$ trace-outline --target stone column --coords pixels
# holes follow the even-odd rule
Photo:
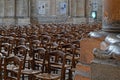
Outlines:
[[[16,4],[17,2],[16,9],[16,16],[19,17],[28,17],[29,15],[28,16],[29,10],[28,12],[29,8],[28,10],[29,6],[29,3],[28,5],[29,1],[30,0],[15,0],[17,1]]]
[[[76,0],[71,0],[71,16],[74,17],[76,16]]]
[[[76,66],[76,68],[74,80],[91,80],[91,66],[90,68],[91,62],[94,58],[94,56],[92,52],[93,52],[93,50],[95,47],[100,48],[100,45],[99,45],[103,39],[101,38],[87,38],[80,41],[80,61]]]
[[[50,3],[50,11],[51,15],[55,16],[56,14],[56,0],[51,0]]]
[[[16,16],[17,24],[29,24],[30,22],[29,9],[30,4],[29,0],[16,0],[16,11],[15,9],[16,13],[15,11]]]
[[[115,32],[120,32],[120,0],[103,0],[104,2],[103,1],[104,5],[103,14],[104,12],[103,17],[103,29],[104,31]]]
[[[103,6],[104,4],[103,11],[103,26],[102,30],[106,32],[108,32],[107,35],[108,35],[105,39],[105,45],[106,43],[108,47],[105,48],[105,50],[99,49],[98,48],[93,51],[95,57],[93,61],[92,60],[91,69],[91,80],[119,80],[120,78],[120,38],[118,34],[117,36],[117,32],[119,35],[120,29],[120,7],[119,3],[120,5],[120,0],[103,0]],[[110,34],[108,33],[110,32]]]
[[[85,13],[85,9],[86,11],[85,6],[85,0],[77,0],[73,1],[73,0],[72,1],[71,7],[73,8],[71,8],[73,20],[73,23],[77,24],[86,22]]]
[[[85,0],[77,0],[77,1],[76,5],[77,3],[76,10],[76,16],[83,17],[85,17]]]
[[[5,5],[4,10],[4,15],[3,24],[7,24],[7,25],[11,24],[15,24],[15,0],[4,0],[4,7]]]
[[[4,24],[2,22],[2,20],[4,16],[4,0],[0,0],[0,24]]]
[[[71,0],[68,0],[68,16],[71,16]]]
[[[9,17],[8,18],[10,17],[14,17],[15,13],[14,14],[15,8],[15,0],[5,0],[5,17]]]

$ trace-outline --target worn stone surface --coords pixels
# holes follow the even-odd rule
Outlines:
[[[92,62],[91,67],[91,80],[120,80],[120,62],[117,62],[113,60],[96,60],[96,59]]]
[[[81,39],[80,46],[81,50],[80,51],[80,60],[81,62],[86,64],[90,64],[93,59],[94,59],[93,50],[95,48],[100,48],[100,43],[104,40],[101,38],[87,38],[82,40]]]

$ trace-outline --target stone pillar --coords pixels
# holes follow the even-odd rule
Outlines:
[[[16,24],[20,24],[24,25],[25,24],[29,24],[30,22],[30,12],[29,14],[30,10],[29,12],[30,6],[30,0],[0,0],[0,24],[4,24],[7,25],[14,24],[12,25]]]
[[[15,24],[15,0],[4,0],[4,7],[5,5],[4,10],[4,15],[3,22],[1,23],[9,25],[10,24]]]
[[[55,1],[53,0],[31,0],[31,22],[32,24],[36,24],[46,22],[46,20],[48,20],[49,13],[50,14],[54,14],[51,8],[52,5],[50,7],[50,1],[53,2],[51,1]],[[44,4],[44,10],[42,7]],[[55,5],[54,4],[54,3],[51,3],[51,4]],[[42,9],[41,10],[41,8],[42,8]]]
[[[73,0],[68,0],[68,16],[71,16],[71,11],[72,13],[71,8],[71,1]]]
[[[103,17],[103,29],[104,31],[113,32],[120,32],[120,0],[103,0],[104,2],[103,1],[104,5],[104,7],[103,14],[104,12]]]
[[[50,11],[51,15],[55,16],[56,14],[56,0],[51,0],[50,3]]]
[[[76,0],[71,0],[71,16],[74,17],[76,16]]]
[[[85,17],[85,0],[77,0],[76,3],[77,4],[76,9],[76,16],[83,17]]]
[[[19,17],[28,17],[29,15],[28,16],[29,10],[28,12],[29,8],[28,10],[29,6],[29,0],[17,0],[16,4],[17,2],[16,9],[16,16]]]
[[[37,9],[36,5],[37,7],[37,3],[36,0],[30,0],[30,18],[31,16],[30,21],[32,24],[37,24],[38,23],[37,20],[37,14],[38,14],[36,10]]]
[[[12,19],[15,14],[15,0],[5,0],[5,17],[9,17],[7,18],[11,17],[12,17]]]
[[[4,4],[4,0],[0,0],[0,24],[3,24],[3,20],[2,20],[4,16],[4,6],[5,8]]]
[[[30,22],[30,17],[29,8],[30,4],[29,0],[16,0],[16,8],[15,12],[16,10],[15,14],[17,15],[15,15],[17,22],[17,24],[21,25],[22,24],[29,24]]]
[[[120,53],[120,47],[119,42],[120,44],[120,38],[118,34],[117,36],[117,31],[119,35],[120,29],[120,7],[119,3],[120,5],[120,0],[103,0],[103,6],[104,4],[103,11],[103,26],[102,30],[107,32],[109,33],[107,37],[106,37],[104,41],[107,43],[108,43],[108,47],[104,50],[98,49],[99,48],[95,49],[94,50],[94,54],[95,58],[92,62],[91,67],[91,80],[120,80],[120,60],[119,62],[120,56],[119,57]]]
[[[74,80],[91,80],[91,69],[90,64],[91,66],[91,61],[94,59],[93,50],[95,47],[100,48],[100,45],[98,45],[102,42],[100,41],[103,41],[103,38],[87,38],[80,41],[80,49],[81,47],[80,52],[80,61],[76,66],[76,68]]]
[[[85,9],[86,11],[85,6],[85,0],[76,0],[74,1],[72,0],[71,7],[72,7],[71,10],[72,8],[71,12],[72,10],[73,23],[77,24],[81,23],[85,23],[86,22],[85,13]]]

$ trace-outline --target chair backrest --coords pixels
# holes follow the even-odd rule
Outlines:
[[[71,42],[74,46],[75,45],[76,48],[80,48],[80,40],[75,40]]]
[[[21,72],[22,67],[23,63],[21,59],[15,56],[11,57],[9,57],[5,58],[4,63],[4,80],[20,80]]]
[[[1,48],[1,53],[5,56],[9,56],[11,53],[11,49],[10,51],[11,45],[8,43],[2,43],[1,46],[2,50]]]
[[[3,56],[0,52],[0,80],[2,80],[2,56]]]
[[[48,67],[48,73],[51,73],[52,69],[60,69],[61,68],[61,80],[62,80],[63,77],[64,79],[65,75],[65,70],[66,58],[66,54],[63,52],[59,50],[55,50],[53,51],[48,53],[47,56],[49,57],[45,58],[48,60],[48,64],[47,69]],[[62,67],[58,67],[59,66],[60,66]]]
[[[27,49],[25,45],[20,45],[14,48],[14,55],[19,57],[20,58],[24,61],[23,64],[24,62],[23,68],[25,68],[25,66],[27,54],[28,49]]]
[[[41,35],[41,47],[45,48],[46,49],[47,48],[47,44],[51,41],[51,37],[48,35]]]
[[[76,49],[75,45],[74,45],[70,43],[62,45],[62,51],[64,51],[68,57],[72,57],[69,59],[69,58],[67,59],[71,61],[72,68],[73,67],[75,67],[75,57],[76,53],[75,55],[75,49]]]
[[[68,52],[73,53],[75,48],[75,45],[71,44],[72,43],[69,43],[62,45],[62,49],[66,54]]]
[[[59,45],[55,42],[52,42],[48,43],[46,47],[47,47],[47,51],[49,52],[55,50],[57,50]]]
[[[51,39],[52,38],[48,35],[42,35],[41,37],[41,41],[46,42],[48,43]]]
[[[30,44],[30,49],[32,49],[40,47],[40,45],[41,41],[37,40],[33,40]]]
[[[42,73],[43,71],[44,73],[44,69],[45,65],[44,67],[45,63],[43,61],[45,58],[46,53],[46,49],[42,48],[34,48],[32,52],[33,61],[32,68],[35,69],[36,69],[36,65],[38,67],[38,63],[40,64],[41,64]],[[35,62],[37,61],[38,62],[37,65]],[[39,65],[39,66],[40,66],[41,65]]]

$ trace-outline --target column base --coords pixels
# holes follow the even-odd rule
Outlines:
[[[26,25],[30,24],[30,18],[18,18],[17,20],[17,24],[20,25]]]
[[[18,19],[12,18],[1,18],[0,20],[0,24],[3,25],[26,25],[30,24],[30,18],[16,18]]]
[[[0,19],[0,25],[4,24],[3,23],[3,19]]]
[[[5,25],[14,25],[15,23],[15,18],[3,18],[2,20],[2,24]]]
[[[77,18],[73,18],[73,23],[75,24],[86,23],[86,18],[82,17],[84,18],[79,18],[75,17]]]

